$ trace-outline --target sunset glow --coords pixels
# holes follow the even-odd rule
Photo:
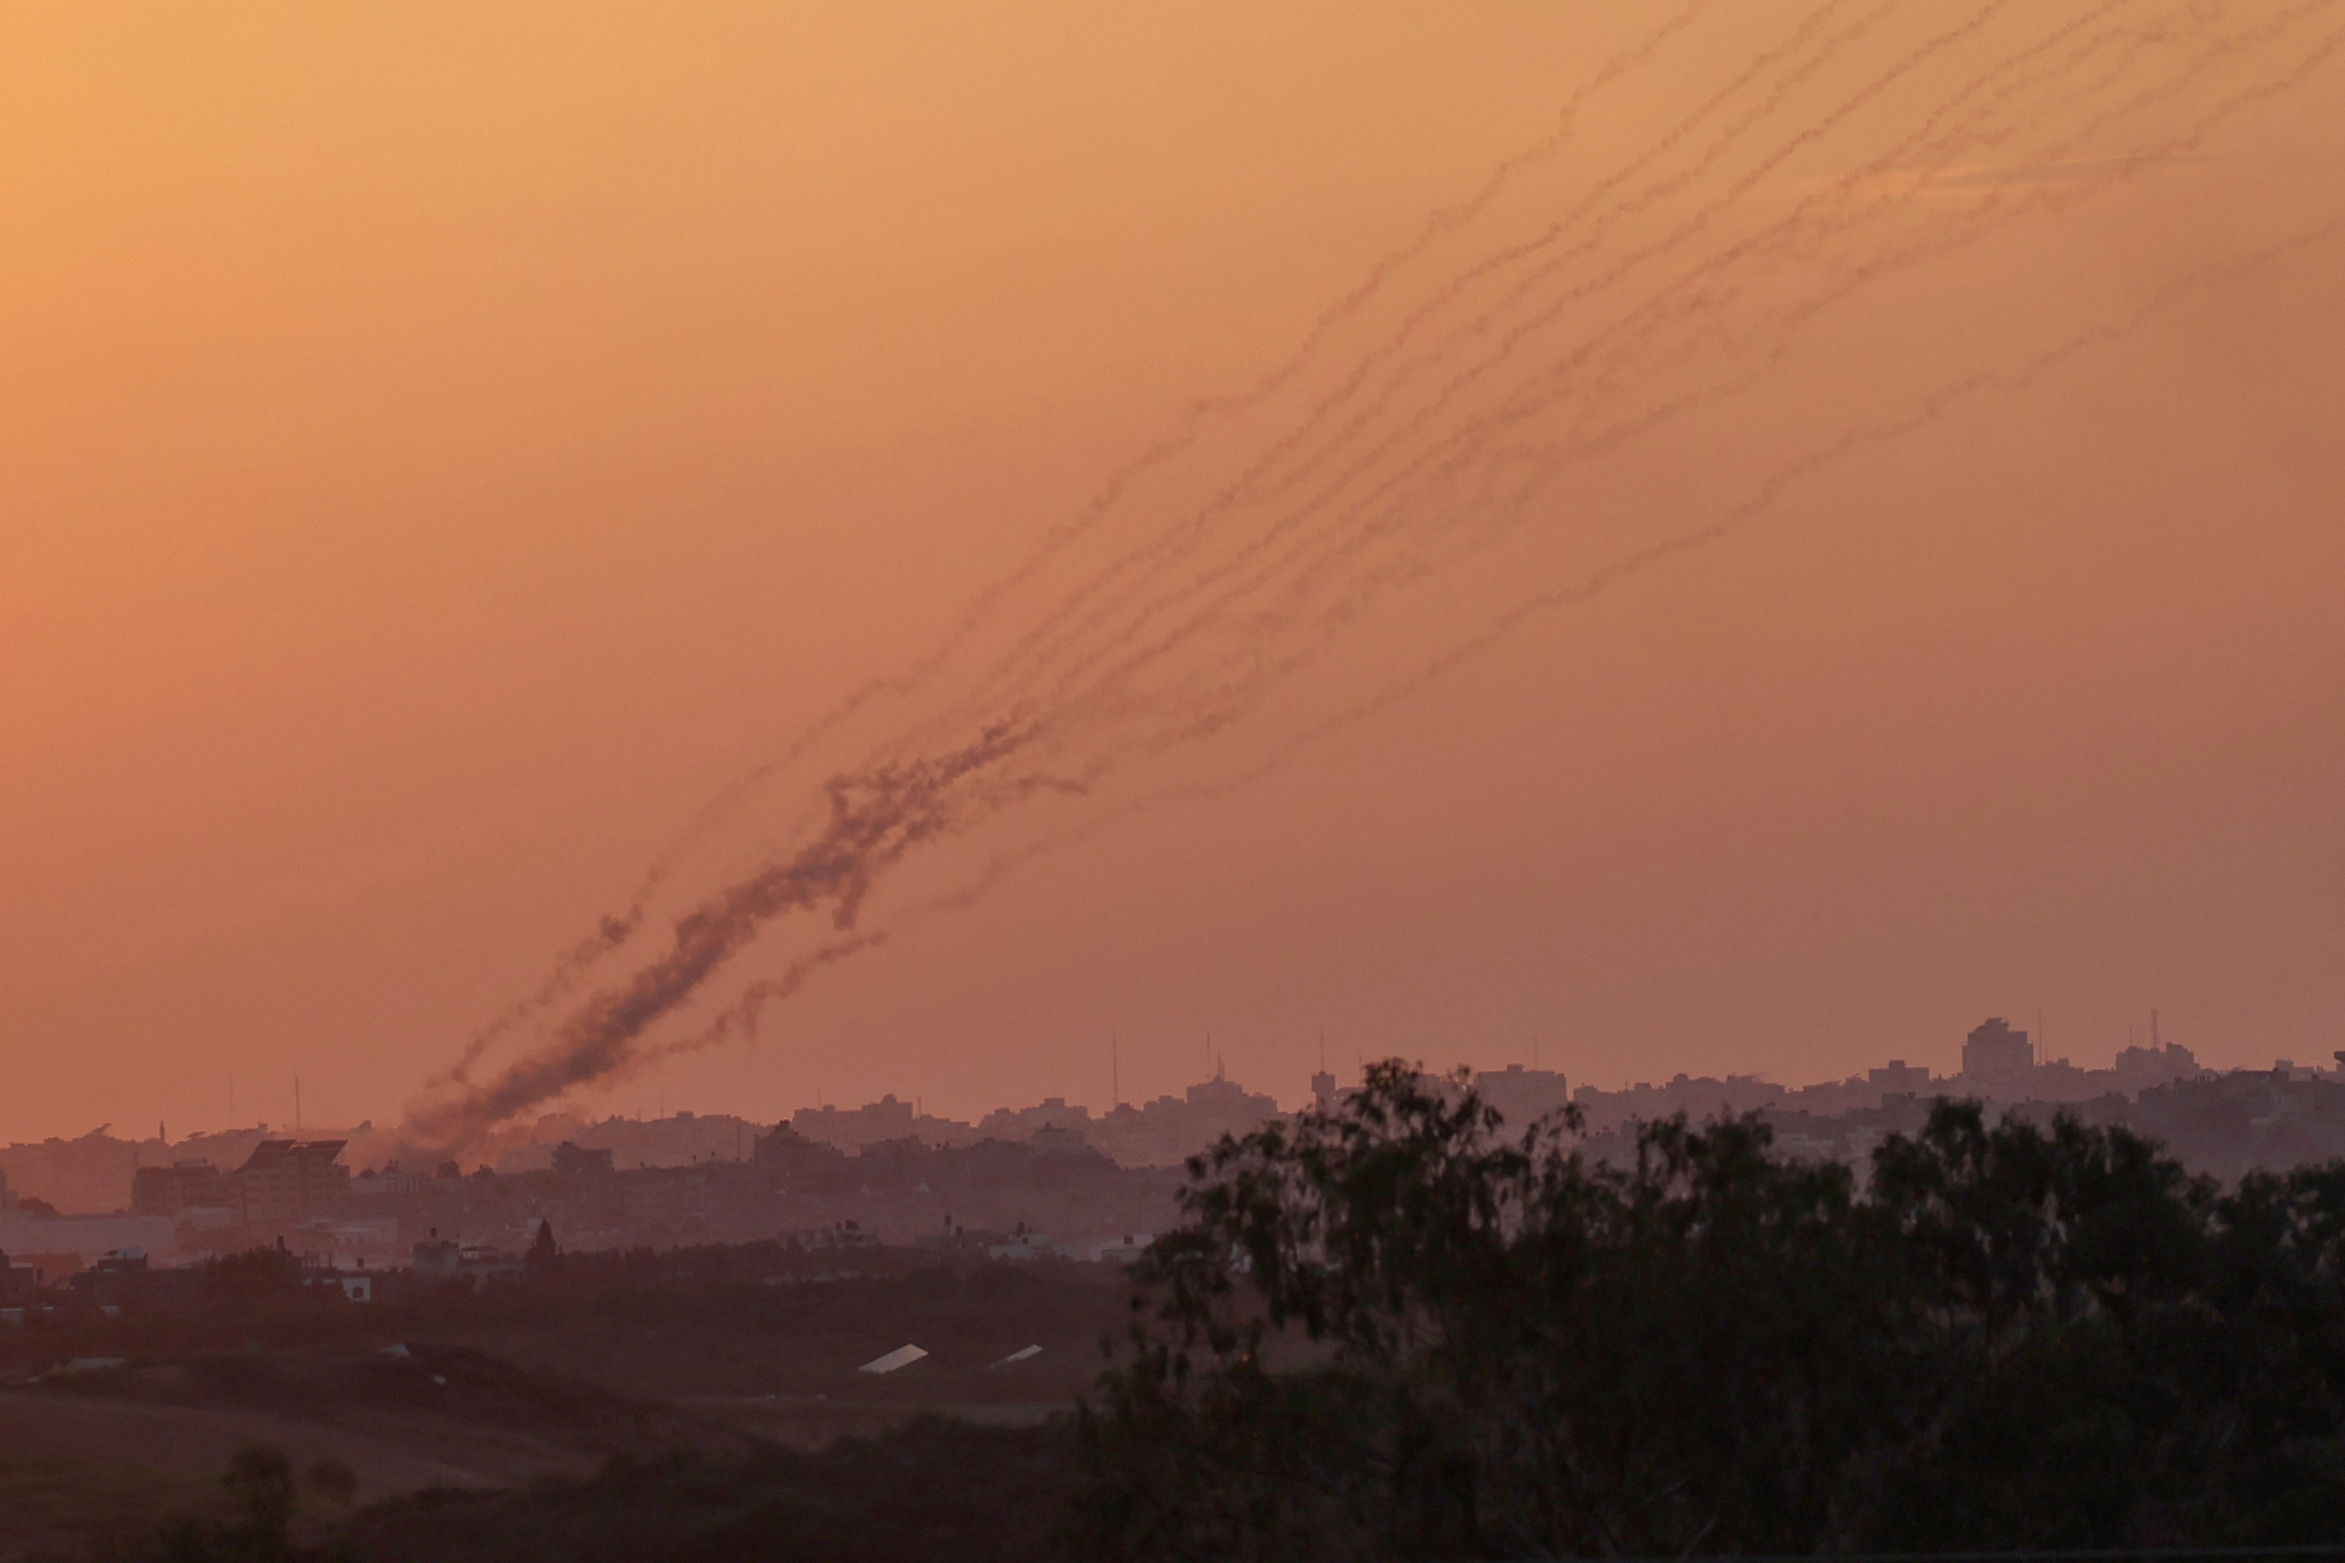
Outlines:
[[[1687,1072],[1831,1078],[1894,1055],[1945,1069],[1980,1016],[2025,1017],[2049,1052],[2100,1067],[2157,1011],[2211,1065],[2330,1060],[2345,1017],[2345,6],[2247,3],[1766,4],[21,8],[0,47],[0,712],[0,993],[7,1001],[0,1139],[293,1120],[412,1125],[436,1146],[560,1102],[599,1114],[703,1105],[757,1118],[890,1092],[963,1117],[1053,1094],[1104,1107],[1228,1072],[1291,1103],[1321,1059],[1544,1064],[1605,1086]]]

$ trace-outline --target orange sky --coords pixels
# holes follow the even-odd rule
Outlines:
[[[1663,12],[1638,5],[396,7],[26,8],[0,24],[0,819],[0,1138],[226,1120],[289,1119],[296,1071],[313,1121],[383,1120],[633,886],[711,797],[865,678],[897,671],[1194,400],[1251,384],[1383,256],[1553,128],[1565,99]],[[1012,816],[908,873],[888,916],[1012,851],[1178,783],[1225,781],[1460,642],[1521,595],[1725,510],[1784,462],[1957,382],[2155,305],[2110,342],[1817,471],[1754,524],[1522,629],[1375,718],[1335,729],[1261,780],[1117,819],[1049,852],[960,914],[918,918],[765,1015],[759,1038],[640,1071],[582,1106],[781,1112],[893,1090],[955,1115],[1056,1093],[1104,1107],[1113,1031],[1127,1098],[1178,1088],[1217,1050],[1237,1076],[1293,1099],[1318,1056],[1529,1061],[1599,1083],[1733,1069],[1804,1081],[1899,1056],[1945,1069],[1979,1017],[2045,1018],[2051,1051],[2099,1065],[2159,1008],[2168,1033],[2227,1065],[2345,1048],[2345,342],[2344,241],[2301,237],[2345,211],[2345,55],[2253,99],[2179,154],[2104,182],[2105,167],[2312,59],[2345,6],[2129,2],[2106,101],[2171,78],[2190,25],[2246,40],[2053,166],[2013,173],[2059,136],[2040,112],[1882,212],[1906,233],[1992,188],[2040,211],[1831,311],[1744,396],[1571,470],[1509,536],[1379,600],[1340,652],[1207,743],[1131,764],[1087,803]],[[1706,16],[1590,102],[1573,143],[1379,299],[1396,320],[1454,268],[1564,212],[1812,12],[1772,1]],[[1767,310],[1868,257],[1873,228],[1775,259],[1739,303],[1617,361],[1586,416],[1764,361]],[[1844,177],[1921,102],[2093,6],[2005,10],[1750,187],[1753,223]],[[694,858],[663,918],[791,842],[814,773],[759,791]],[[1277,434],[1270,410],[1243,414],[1109,522],[1115,547],[1150,535]],[[1757,133],[1822,113],[1909,47],[1885,22],[1785,89]],[[1480,467],[1402,516],[1410,537],[1482,515]],[[798,948],[783,927],[715,981],[712,1006]],[[1636,243],[1640,212],[1592,247],[1576,277]],[[1871,14],[1853,1],[1815,13],[1818,40]],[[1894,20],[1957,27],[1970,11],[1932,3]],[[1669,198],[1728,188],[1725,161]]]

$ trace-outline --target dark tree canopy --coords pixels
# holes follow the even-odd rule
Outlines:
[[[1989,1121],[1977,1103],[1940,1103],[1919,1135],[1881,1144],[1867,1173],[1781,1156],[1759,1119],[1648,1124],[1627,1167],[1584,1159],[1568,1115],[1513,1131],[1459,1082],[1437,1083],[1394,1061],[1338,1107],[1225,1142],[1192,1163],[1184,1226],[1154,1248],[1130,1345],[1084,1420],[1087,1486],[1072,1539],[1083,1555],[1119,1558],[1450,1558],[2336,1541],[2345,1529],[2345,1168],[2324,1165],[2217,1189],[2124,1129]]]

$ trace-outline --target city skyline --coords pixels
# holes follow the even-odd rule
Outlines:
[[[1127,1259],[1174,1215],[1197,1154],[1284,1120],[1305,1133],[1300,1107],[1339,1117],[1366,1083],[1318,1070],[1307,1103],[1285,1104],[1250,1089],[1213,1057],[1211,1074],[1180,1092],[1100,1110],[1056,1096],[957,1121],[890,1094],[854,1107],[802,1107],[777,1123],[683,1109],[652,1119],[554,1112],[506,1124],[458,1157],[404,1141],[400,1125],[294,1130],[268,1125],[142,1141],[96,1132],[76,1139],[0,1145],[0,1248],[58,1277],[118,1258],[171,1269],[260,1246],[343,1270],[456,1267],[463,1228],[474,1236],[460,1251],[483,1279],[522,1263],[517,1235],[589,1249],[704,1240],[755,1241],[785,1207],[806,1244],[930,1242],[936,1222],[998,1258],[1113,1250]],[[2025,1030],[1991,1015],[1965,1034],[1959,1072],[1943,1075],[1895,1056],[1848,1079],[1801,1084],[1681,1075],[1609,1089],[1521,1062],[1464,1074],[1420,1074],[1418,1084],[1446,1096],[1462,1083],[1500,1114],[1502,1136],[1551,1119],[1586,1157],[1611,1162],[1632,1154],[1642,1126],[1676,1117],[1701,1126],[1755,1115],[1784,1154],[1857,1166],[1893,1135],[1912,1135],[1941,1099],[1971,1100],[2038,1125],[2057,1115],[2145,1131],[2193,1166],[2227,1177],[2345,1153],[2345,1055],[2330,1066],[2279,1060],[2271,1070],[2212,1070],[2179,1042],[2125,1048],[2105,1070],[2046,1055]]]
[[[1320,1068],[1341,1065],[1353,1078],[1364,1061],[1404,1056],[1439,1074],[1460,1066],[1479,1072],[1543,1067],[1605,1090],[1622,1090],[1675,1075],[1746,1076],[1790,1087],[1856,1078],[1894,1056],[1945,1080],[1960,1075],[1965,1026],[1948,1035],[1848,1047],[1846,1072],[1825,1071],[1798,1080],[1775,1068],[1670,1068],[1608,1073],[1570,1067],[1574,1054],[1569,1042],[1556,1036],[1530,1037],[1453,1057],[1427,1055],[1423,1049],[1382,1051],[1323,1049],[1319,1034],[1277,1043],[1274,1068],[1250,1068],[1242,1051],[1238,1063],[1253,1085],[1290,1107],[1311,1100],[1311,1078]],[[793,1098],[786,1088],[752,1090],[748,1100],[714,1095],[689,1099],[653,1082],[639,1089],[580,1094],[549,1104],[558,1113],[654,1120],[679,1110],[690,1113],[740,1113],[772,1122],[806,1109],[845,1106],[841,1091],[815,1091]],[[158,1126],[179,1122],[185,1134],[228,1132],[271,1125],[294,1132],[302,1127],[303,1078],[315,1101],[315,1075],[273,1081],[222,1077],[215,1092],[225,1105],[241,1098],[246,1112],[206,1114],[196,1093],[155,1115]],[[1179,1040],[1162,1041],[1133,1060],[1143,1073],[1120,1097],[1129,1103],[1178,1094],[1230,1062],[1209,1031],[1190,1042],[1185,1077]],[[2047,1062],[2057,1057],[2085,1069],[2106,1069],[2126,1048],[2179,1040],[2165,1011],[2151,1009],[2121,1038],[2071,1051],[2066,1041],[2051,1049],[2039,1011],[2011,1012],[2013,1024],[2023,1023]],[[2210,1039],[2193,1031],[2187,1044],[2205,1067],[2228,1070],[2267,1067],[2277,1058],[2327,1067],[2329,1052],[2311,1052],[2302,1060],[2249,1039]],[[1101,1113],[1112,1107],[1126,1057],[1119,1028],[1102,1047],[1096,1093],[1087,1093],[1073,1068],[1066,1089],[1044,1092]],[[939,1115],[974,1120],[1004,1106],[1003,1097],[979,1087],[934,1104]],[[845,1092],[866,1104],[885,1097],[924,1102],[934,1094],[916,1083],[883,1078]],[[362,1122],[393,1121],[396,1113],[329,1111],[305,1113],[309,1125],[347,1128]],[[0,1139],[24,1142],[71,1135],[61,1124],[0,1131]],[[334,1096],[329,1074],[326,1101]]]
[[[1747,1110],[1753,1106],[1878,1101],[1894,1093],[1976,1095],[1999,1101],[2083,1101],[2093,1089],[2131,1091],[2177,1078],[2275,1071],[2306,1079],[2345,1075],[2345,1057],[2240,1066],[2210,1060],[2161,1032],[2154,1011],[2146,1039],[2119,1048],[2108,1065],[2078,1064],[1996,1015],[1969,1029],[1958,1046],[1957,1068],[1942,1070],[1904,1056],[1888,1056],[1844,1076],[1784,1082],[1763,1071],[1695,1076],[1683,1071],[1630,1081],[1589,1080],[1546,1065],[1534,1047],[1530,1061],[1439,1066],[1416,1060],[1429,1079],[1448,1081],[1459,1071],[1512,1121],[1522,1122],[1571,1100],[1612,1116]],[[1228,1072],[1226,1058],[1209,1054],[1197,1079],[1172,1091],[1111,1102],[1053,1095],[1025,1105],[997,1099],[990,1109],[961,1117],[929,1108],[923,1094],[886,1091],[851,1106],[825,1101],[762,1117],[740,1104],[658,1104],[653,1113],[582,1110],[582,1104],[553,1104],[548,1112],[508,1123],[488,1140],[465,1148],[480,1165],[509,1164],[514,1146],[544,1149],[574,1131],[625,1124],[685,1129],[708,1156],[746,1154],[747,1134],[773,1122],[789,1124],[820,1141],[850,1149],[896,1137],[922,1138],[933,1144],[966,1144],[982,1138],[1026,1139],[1039,1128],[1101,1129],[1118,1160],[1134,1160],[1113,1146],[1115,1127],[1202,1108],[1205,1120],[1236,1131],[1267,1117],[1328,1104],[1357,1084],[1365,1068],[1341,1073],[1326,1059],[1307,1081],[1305,1093],[1283,1097]],[[102,1138],[124,1146],[188,1147],[248,1137],[332,1138],[337,1148],[359,1139],[365,1157],[440,1155],[429,1146],[401,1145],[397,1123],[325,1124],[261,1120],[213,1127],[186,1124],[175,1138],[160,1120],[152,1137],[113,1134],[106,1124],[77,1137],[53,1135],[0,1147],[9,1151]],[[1685,1098],[1687,1088],[1734,1087],[1715,1100]],[[1176,1165],[1194,1145],[1152,1157],[1157,1165]]]

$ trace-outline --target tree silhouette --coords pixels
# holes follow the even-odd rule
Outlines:
[[[2337,1540],[2345,1517],[2345,1167],[2254,1177],[2226,1194],[2125,1130],[1989,1121],[1977,1103],[1939,1103],[1921,1132],[1879,1146],[1867,1172],[1783,1156],[1757,1118],[1646,1124],[1623,1167],[1584,1158],[1570,1113],[1512,1131],[1458,1079],[1438,1081],[1393,1061],[1344,1102],[1221,1144],[1191,1163],[1183,1226],[1151,1251],[1127,1346],[1082,1422],[1088,1485],[1072,1531],[1079,1550],[1098,1557],[1468,1557]]]

